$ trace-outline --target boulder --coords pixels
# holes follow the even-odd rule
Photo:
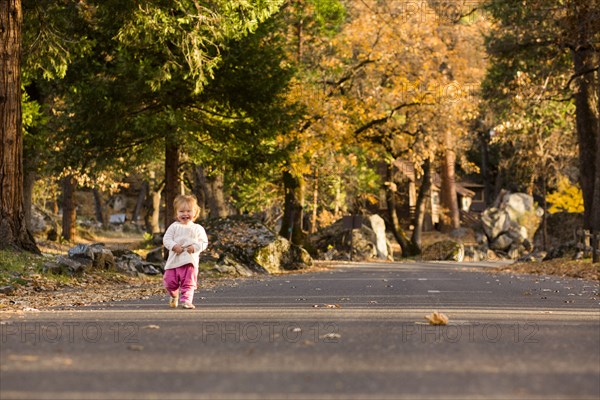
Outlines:
[[[462,243],[451,240],[445,240],[443,241],[436,242],[424,248],[421,254],[421,259],[425,261],[452,261],[463,262],[465,254],[465,249]]]
[[[68,254],[69,258],[90,267],[97,269],[112,270],[116,270],[116,264],[114,256],[110,250],[105,248],[104,244],[99,243],[89,245],[85,244],[79,244],[69,249]]]
[[[363,223],[359,229],[350,230],[345,227],[342,219],[321,230],[311,237],[311,246],[314,250],[316,257],[327,260],[353,260],[357,261],[375,259],[392,259],[392,254],[391,245],[385,233],[385,225],[382,226],[383,219],[378,216],[370,216],[363,219]]]
[[[139,255],[129,251],[117,258],[116,263],[117,269],[124,273],[132,275],[138,275],[138,273],[143,273],[144,269],[143,260]]]
[[[512,193],[503,191],[495,202],[494,206],[487,209],[481,214],[481,230],[475,234],[480,245],[486,245],[491,250],[507,254],[513,259],[518,258],[533,250],[533,242],[534,236],[541,222],[543,210],[535,204],[533,197],[524,193]]]
[[[299,246],[293,244],[268,228],[259,221],[247,216],[232,216],[234,217],[207,220],[203,224],[209,238],[209,249],[201,255],[201,262],[217,258],[218,266],[228,266],[233,268],[223,268],[230,272],[234,269],[239,275],[274,273],[279,273],[289,270],[302,269],[312,265],[312,259],[306,250]]]
[[[54,262],[50,261],[43,264],[43,271],[55,274],[66,275],[79,275],[89,270],[92,264],[83,263],[78,260],[63,256],[58,256]]]
[[[386,231],[385,221],[379,215],[375,214],[368,217],[367,221],[370,223],[370,227],[375,235],[375,249],[377,254],[377,258],[384,260],[390,259],[392,254],[389,241],[387,240]]]

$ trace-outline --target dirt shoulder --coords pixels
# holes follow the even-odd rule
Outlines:
[[[499,269],[500,272],[528,274],[552,275],[556,276],[578,278],[594,281],[600,281],[600,264],[592,264],[590,260],[574,260],[562,258],[552,260],[537,262],[516,263],[504,266]]]

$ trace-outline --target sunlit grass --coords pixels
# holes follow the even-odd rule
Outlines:
[[[15,284],[22,284],[26,282],[23,278],[25,276],[41,272],[43,263],[48,260],[46,257],[27,252],[19,252],[11,250],[0,250],[0,285]]]

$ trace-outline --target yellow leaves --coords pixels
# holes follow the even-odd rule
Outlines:
[[[444,314],[435,311],[431,314],[424,317],[428,320],[430,325],[447,325],[449,321],[449,318]]]
[[[557,190],[547,195],[546,199],[551,205],[547,212],[552,213],[565,212],[570,213],[582,213],[584,210],[582,191],[576,184],[572,184],[566,176],[561,176],[558,181]]]

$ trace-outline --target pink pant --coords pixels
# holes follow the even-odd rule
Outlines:
[[[197,272],[192,264],[187,264],[180,267],[165,270],[163,278],[164,282],[164,286],[171,297],[177,297],[180,290],[180,301],[184,303],[187,302],[192,303],[195,290],[197,286]]]

